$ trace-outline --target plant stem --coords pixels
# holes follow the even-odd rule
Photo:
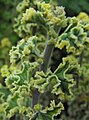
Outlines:
[[[54,44],[47,44],[44,54],[43,63],[41,66],[40,70],[42,70],[45,74],[49,65],[51,56],[54,48]]]
[[[44,54],[43,63],[41,64],[40,71],[42,70],[45,74],[49,65],[50,59],[53,51],[54,45],[55,44],[49,44],[47,43]],[[32,103],[32,109],[34,106],[35,105],[38,103],[38,99],[40,94],[39,95],[38,89],[35,89],[33,92]]]
[[[83,50],[79,57],[79,63],[81,67],[82,65],[83,58],[84,52]]]
[[[40,67],[40,71],[44,71],[42,72],[46,73],[50,62],[51,56],[53,52],[54,47],[55,45],[53,43],[49,44],[49,39],[50,41],[49,37],[44,51],[44,53],[43,62]],[[38,89],[35,89],[33,92],[32,105],[32,109],[34,106],[35,105],[38,103],[39,96],[40,94],[39,95]],[[59,35],[60,29],[59,27],[58,33]]]

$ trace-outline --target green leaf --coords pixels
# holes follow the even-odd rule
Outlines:
[[[74,85],[73,76],[72,74],[76,74],[78,71],[79,67],[78,62],[76,58],[72,56],[67,56],[69,57],[63,58],[63,63],[61,63],[55,71],[54,73],[56,74],[58,78],[61,82],[61,85],[60,86],[63,92],[69,94],[71,93],[70,88]]]
[[[45,113],[39,113],[37,118],[35,119],[38,120],[52,120],[51,116],[50,116]]]

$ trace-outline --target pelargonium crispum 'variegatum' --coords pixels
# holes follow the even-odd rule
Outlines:
[[[47,3],[42,0],[24,0],[17,6],[17,10],[19,13],[18,17],[15,19],[16,23],[15,22],[14,29],[16,33],[22,38],[20,42],[16,46],[12,47],[11,51],[10,52],[10,57],[11,65],[16,68],[7,76],[7,77],[5,81],[5,86],[1,85],[0,86],[0,96],[1,94],[0,103],[0,115],[3,120],[9,119],[12,117],[17,120],[19,119],[24,120],[28,119],[33,120],[54,120],[57,115],[61,113],[61,112],[64,108],[62,102],[62,101],[65,97],[66,96],[71,94],[71,88],[74,84],[74,76],[79,74],[79,68],[78,59],[80,55],[84,48],[85,43],[87,38],[87,33],[85,32],[83,27],[76,17],[72,17],[74,18],[66,18],[64,8],[56,5],[51,2]],[[51,69],[51,58],[54,48],[57,48],[61,50],[65,48],[67,53],[66,57],[62,58],[62,61],[53,72]],[[3,71],[2,74],[3,76]]]

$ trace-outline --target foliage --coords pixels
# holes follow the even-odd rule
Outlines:
[[[64,6],[67,13],[67,15],[71,16],[76,15],[77,15],[81,12],[83,12],[81,11],[85,12],[89,14],[89,8],[88,10],[89,6],[89,1],[87,0],[77,0],[79,1],[75,0],[58,0],[59,5],[60,5]]]
[[[3,38],[0,43],[0,70],[1,68],[4,64],[10,65],[9,64],[9,54],[8,56],[9,51],[11,48],[11,43],[9,39],[10,38]],[[0,71],[0,82],[3,82],[3,78],[1,76],[1,69]]]
[[[64,8],[59,6],[51,0],[49,3],[42,0],[24,0],[17,5],[18,16],[15,20],[14,30],[21,38],[20,42],[18,42],[17,46],[13,46],[10,52],[10,56],[11,68],[4,66],[1,71],[2,72],[2,76],[6,77],[5,82],[4,80],[4,85],[0,84],[0,119],[7,120],[5,119],[11,120],[9,119],[20,120],[55,120],[64,108],[63,104],[63,100],[72,94],[71,88],[73,87],[76,81],[76,77],[81,77],[81,65],[79,60],[84,49],[89,45],[88,38],[88,30],[87,23],[83,24],[78,18],[74,17],[66,17],[65,14]],[[54,69],[53,67],[57,63],[52,59],[56,57],[55,56],[55,49],[60,50],[60,55],[64,49],[66,51],[66,55],[63,57],[61,57],[61,60],[58,65]]]
[[[87,45],[84,49],[82,54],[81,55],[80,63],[81,65],[81,70],[80,68],[81,73],[80,77],[76,79],[78,79],[78,85],[76,89],[75,87],[73,91],[72,89],[73,95],[70,100],[69,98],[68,101],[68,110],[66,111],[65,112],[64,116],[63,114],[61,118],[64,120],[69,120],[69,119],[73,120],[77,119],[78,120],[82,119],[80,120],[88,120],[89,118],[89,113],[88,115],[89,109],[89,76],[88,78],[89,74],[89,60],[88,62],[89,56],[89,48]],[[78,15],[78,19],[81,20],[82,26],[84,23],[84,29],[86,30],[88,38],[89,36],[89,17],[86,13],[82,12]],[[89,44],[89,37],[87,40]]]
[[[18,1],[16,0],[14,0],[14,2],[11,0],[0,0],[0,42],[2,38],[7,37],[11,40],[12,44],[15,44],[17,40],[18,37],[17,36],[13,31],[12,24],[13,26],[14,19],[12,19],[16,16],[16,12],[15,8],[18,3]]]
[[[0,70],[1,68],[4,64],[10,65],[8,64],[10,64],[9,60],[9,56],[8,54],[10,50],[12,45],[15,45],[18,39],[17,35],[16,34],[13,30],[13,26],[12,28],[14,21],[14,17],[15,17],[17,13],[16,12],[16,5],[18,4],[18,0],[14,0],[14,2],[11,0],[0,0]],[[0,73],[0,82],[3,82],[3,78],[1,76],[1,71]]]
[[[43,1],[47,2],[51,1],[52,4],[55,4],[55,1],[61,6],[65,7],[65,9],[67,16],[75,16],[79,14],[81,12],[87,12],[85,13],[89,14],[89,8],[88,10],[89,6],[89,1],[87,0],[77,0],[79,1],[75,0],[45,0]]]

